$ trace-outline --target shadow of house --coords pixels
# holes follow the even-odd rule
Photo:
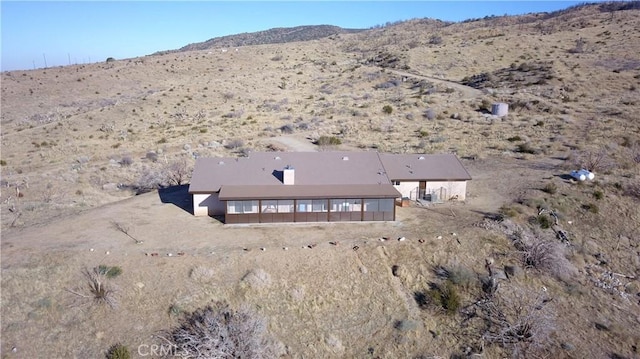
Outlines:
[[[172,186],[158,189],[159,196],[162,203],[170,203],[193,215],[193,197],[188,193],[189,185],[184,185]]]

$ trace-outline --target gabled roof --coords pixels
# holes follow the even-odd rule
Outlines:
[[[452,154],[378,154],[383,165],[389,180],[394,181],[420,180],[433,181],[452,181],[471,180],[471,177],[457,157]]]

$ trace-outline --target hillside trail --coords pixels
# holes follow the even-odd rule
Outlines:
[[[476,89],[453,81],[434,77],[423,75],[416,74],[387,68],[386,71],[397,75],[430,81],[438,84],[442,84],[453,88],[461,93],[463,95],[459,99],[471,99],[480,97],[482,95],[482,91]]]

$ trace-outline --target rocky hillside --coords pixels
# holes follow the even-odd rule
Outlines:
[[[162,51],[155,54],[164,54],[174,52],[180,52],[200,50],[206,50],[215,48],[236,47],[255,45],[284,43],[315,40],[338,34],[355,33],[365,30],[359,29],[345,29],[337,26],[327,25],[311,25],[309,26],[300,26],[288,28],[274,28],[263,31],[248,33],[237,34],[213,38],[202,42],[189,44],[177,50]]]

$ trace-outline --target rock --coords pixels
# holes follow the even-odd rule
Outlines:
[[[561,348],[567,351],[571,351],[575,350],[575,346],[573,344],[569,343],[562,343],[561,346]]]
[[[184,150],[186,151],[190,151],[191,149],[191,145],[189,144],[185,144],[183,147]]]
[[[144,288],[146,286],[141,282],[137,282],[136,284],[136,288],[137,287],[140,289]]]
[[[107,183],[102,186],[102,188],[103,190],[108,191],[116,191],[119,189],[117,184],[115,183]]]

